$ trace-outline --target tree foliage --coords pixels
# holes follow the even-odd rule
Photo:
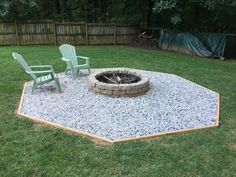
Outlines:
[[[3,18],[12,19],[17,17],[18,18],[28,18],[28,17],[32,18],[36,18],[38,14],[39,8],[39,7],[36,0],[10,0],[8,1],[3,1],[5,2],[1,4],[2,6],[0,13],[0,16]]]
[[[148,6],[149,0],[49,0],[5,0],[4,7],[0,12],[1,18],[8,20],[32,20],[49,19],[69,21],[74,21],[97,22],[113,22],[122,23],[137,24],[144,23],[146,20],[148,12]]]
[[[149,26],[158,26],[164,28],[180,29],[187,31],[203,31],[236,33],[236,25],[235,21],[236,17],[236,0],[158,0],[49,0],[0,0],[0,18],[4,20],[41,20],[50,19],[58,21],[69,21],[92,22],[100,23],[109,22],[131,24],[139,25],[142,24],[146,24]]]
[[[178,0],[156,0],[153,9],[154,13],[158,14],[159,22],[164,24],[158,24],[162,26],[162,25],[174,28],[179,28],[185,30],[199,30],[221,32],[236,32],[236,23],[234,22],[236,17],[236,0],[184,0],[186,1]]]

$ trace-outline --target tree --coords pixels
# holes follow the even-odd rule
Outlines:
[[[161,22],[163,18],[168,21],[168,27],[184,29],[185,30],[202,30],[220,32],[236,32],[236,27],[234,22],[236,15],[236,1],[234,0],[188,0],[184,1],[180,0],[156,0],[153,9],[154,13],[158,14]]]
[[[37,0],[7,0],[9,1],[4,1],[4,7],[0,12],[0,16],[4,19],[12,20],[19,19],[24,19],[29,17],[30,15],[31,19],[33,19],[37,18],[39,13],[39,7],[36,1]]]
[[[49,19],[69,21],[99,22],[109,22],[122,23],[135,24],[135,25],[146,22],[148,11],[148,4],[150,0],[49,0],[6,0],[1,8],[0,6],[0,18],[7,20],[32,20]]]

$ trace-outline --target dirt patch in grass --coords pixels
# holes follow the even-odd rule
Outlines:
[[[230,144],[230,149],[236,150],[236,144]]]

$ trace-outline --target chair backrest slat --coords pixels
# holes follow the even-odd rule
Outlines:
[[[33,71],[31,69],[22,56],[18,53],[14,52],[15,53],[12,53],[13,58],[18,61],[18,62],[25,70],[26,71]],[[38,78],[37,77],[35,74],[31,73],[29,74],[34,80]]]
[[[77,56],[76,58],[77,54],[76,56],[76,50],[74,46],[67,44],[62,44],[59,48],[60,52],[61,51],[63,58],[65,58],[71,60],[72,64],[74,65],[78,65]]]

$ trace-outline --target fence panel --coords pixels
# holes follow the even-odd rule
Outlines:
[[[67,43],[76,45],[81,44],[86,44],[86,37],[85,24],[75,23],[56,23],[56,29],[57,43],[60,44]]]
[[[6,22],[2,22],[1,24],[0,22],[0,45],[13,45],[18,44],[17,40],[16,29],[15,23]]]
[[[106,24],[90,24],[75,22],[51,22],[53,21],[35,22],[30,21],[26,22],[0,22],[0,45],[13,45],[17,44],[21,45],[38,44],[60,44],[67,43],[76,45],[81,44],[126,44],[130,42],[135,38],[136,38],[139,32],[139,28],[126,25]]]
[[[41,22],[43,23],[18,23],[17,25],[20,43],[20,44],[24,45],[31,44],[53,44],[54,42],[54,28],[53,23],[45,22]]]
[[[88,24],[88,37],[89,35],[88,43],[91,44],[112,44],[114,43],[114,39],[115,25],[113,24]]]
[[[117,33],[117,37],[116,42],[118,44],[125,44],[129,43],[133,40],[136,39],[138,34],[139,34],[140,30],[139,28],[131,26],[126,26],[120,25],[120,26],[118,25],[116,29]]]

